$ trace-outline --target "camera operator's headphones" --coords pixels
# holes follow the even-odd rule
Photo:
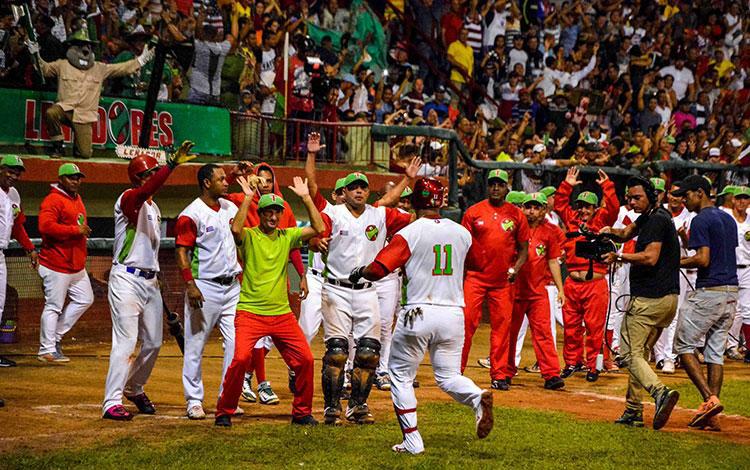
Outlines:
[[[645,193],[648,200],[651,205],[656,205],[658,198],[658,194],[653,184],[648,179],[641,176],[634,176],[629,178],[627,182],[627,187],[639,186],[643,187]]]

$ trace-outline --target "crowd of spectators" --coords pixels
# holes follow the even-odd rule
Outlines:
[[[292,117],[322,121],[422,125],[454,129],[474,159],[551,164],[633,167],[657,160],[681,160],[731,164],[743,163],[750,134],[748,4],[723,0],[598,0],[594,1],[508,0],[408,0],[396,2],[349,0],[36,0],[31,2],[43,59],[50,60],[65,56],[64,42],[75,19],[83,16],[100,41],[98,57],[105,62],[128,60],[157,36],[169,50],[159,99],[224,105],[245,113],[280,117],[285,112]],[[0,86],[36,86],[23,45],[24,33],[5,6],[0,13]],[[435,174],[444,172],[447,150],[438,140],[395,139],[393,168],[415,148],[430,157]],[[105,93],[143,98],[152,69],[146,66],[137,76],[113,82]],[[284,94],[284,33],[290,32],[288,88]],[[529,192],[538,185],[534,173],[523,178]]]

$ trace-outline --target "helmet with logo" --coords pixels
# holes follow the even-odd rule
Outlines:
[[[415,184],[412,195],[411,194],[413,208],[416,210],[432,208],[439,208],[443,206],[444,192],[444,185],[438,179],[428,177],[418,179]]]
[[[155,169],[159,167],[158,161],[153,157],[142,153],[131,160],[128,166],[128,174],[131,181],[134,185],[139,185],[140,183],[139,177],[144,173]]]

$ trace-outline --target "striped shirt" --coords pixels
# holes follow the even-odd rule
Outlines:
[[[483,24],[481,15],[477,15],[476,21],[473,21],[470,17],[466,17],[464,21],[463,27],[467,29],[468,35],[468,45],[473,49],[475,54],[479,54],[482,48],[483,28]]]

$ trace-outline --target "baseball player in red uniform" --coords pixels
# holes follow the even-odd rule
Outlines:
[[[483,249],[489,262],[481,270],[467,269],[464,286],[465,306],[465,339],[463,347],[461,370],[466,368],[472,339],[481,319],[483,302],[485,298],[489,304],[491,330],[490,343],[490,372],[493,389],[508,390],[510,379],[508,363],[511,315],[513,307],[513,282],[528,256],[529,229],[527,219],[518,207],[504,201],[508,190],[508,174],[504,170],[496,169],[489,172],[487,181],[489,198],[470,207],[463,216],[462,224],[472,235],[474,249]]]
[[[417,403],[413,383],[419,365],[427,351],[429,351],[435,378],[439,387],[458,402],[473,408],[476,418],[476,431],[479,438],[487,437],[493,426],[492,391],[479,389],[474,382],[461,374],[460,365],[464,322],[462,317],[464,269],[478,262],[467,258],[473,239],[464,227],[440,216],[439,209],[442,205],[444,196],[442,183],[432,178],[420,178],[415,185],[412,202],[419,218],[394,236],[390,242],[369,265],[355,268],[348,279],[355,284],[363,277],[370,281],[376,281],[399,268],[403,268],[408,281],[406,304],[399,314],[393,338],[389,368],[392,383],[391,392],[394,407],[403,435],[403,441],[391,448],[396,452],[420,453],[424,451],[424,444],[417,426]],[[476,256],[481,250],[473,250]],[[487,259],[480,256],[476,260]]]
[[[562,277],[558,260],[561,255],[560,241],[562,234],[560,229],[545,220],[547,200],[543,193],[533,193],[525,197],[523,210],[528,220],[530,233],[528,261],[519,270],[515,283],[515,297],[510,332],[510,353],[508,357],[508,377],[514,376],[517,370],[515,358],[516,342],[523,319],[527,318],[532,333],[533,345],[541,375],[545,382],[545,389],[556,390],[564,387],[564,382],[559,376],[560,368],[551,326],[550,301],[546,287],[552,279],[558,288],[558,298],[554,300],[564,305],[564,299]]]
[[[576,256],[574,244],[584,238],[579,237],[568,239],[564,247],[567,267],[569,274],[564,283],[564,291],[566,302],[563,308],[564,328],[564,344],[563,355],[565,366],[560,377],[566,378],[578,371],[588,370],[586,379],[592,383],[598,379],[599,372],[596,367],[596,358],[602,347],[608,302],[609,292],[606,279],[607,265],[594,261],[592,279],[586,279],[590,261]],[[569,200],[573,189],[582,183],[578,178],[579,172],[578,168],[571,168],[559,188],[554,203],[554,209],[561,218],[569,232],[577,232],[582,224],[592,231],[597,232],[602,228],[614,224],[618,216],[620,204],[615,192],[615,186],[603,170],[599,170],[597,182],[600,186],[603,194],[603,207],[599,208],[599,200],[595,193],[587,191],[582,192],[576,197],[575,209],[571,207]],[[586,365],[583,364],[583,338],[584,328],[586,335]]]
[[[133,187],[122,193],[114,205],[115,227],[114,257],[108,284],[108,298],[112,319],[112,344],[109,367],[105,387],[105,395],[102,407],[104,419],[123,421],[131,420],[133,416],[122,404],[123,396],[135,404],[141,413],[153,414],[157,411],[143,390],[154,366],[162,343],[163,323],[163,304],[157,276],[160,268],[158,258],[161,236],[161,212],[152,197],[160,189],[176,166],[191,160],[196,156],[188,154],[194,143],[185,141],[174,155],[170,156],[166,166],[160,168],[153,156],[141,155],[133,158],[128,165],[128,174]],[[139,338],[142,343],[137,357],[132,357]]]
[[[85,265],[87,254],[87,238],[92,233],[87,223],[86,209],[79,194],[82,179],[84,175],[74,163],[66,163],[61,165],[58,172],[59,180],[57,184],[53,184],[49,195],[42,201],[39,214],[39,230],[42,237],[39,272],[44,284],[45,306],[41,316],[40,329],[40,346],[37,357],[39,361],[46,363],[67,363],[70,359],[63,355],[61,345],[62,338],[73,326],[94,301],[93,292]],[[67,296],[70,301],[65,305]]]

